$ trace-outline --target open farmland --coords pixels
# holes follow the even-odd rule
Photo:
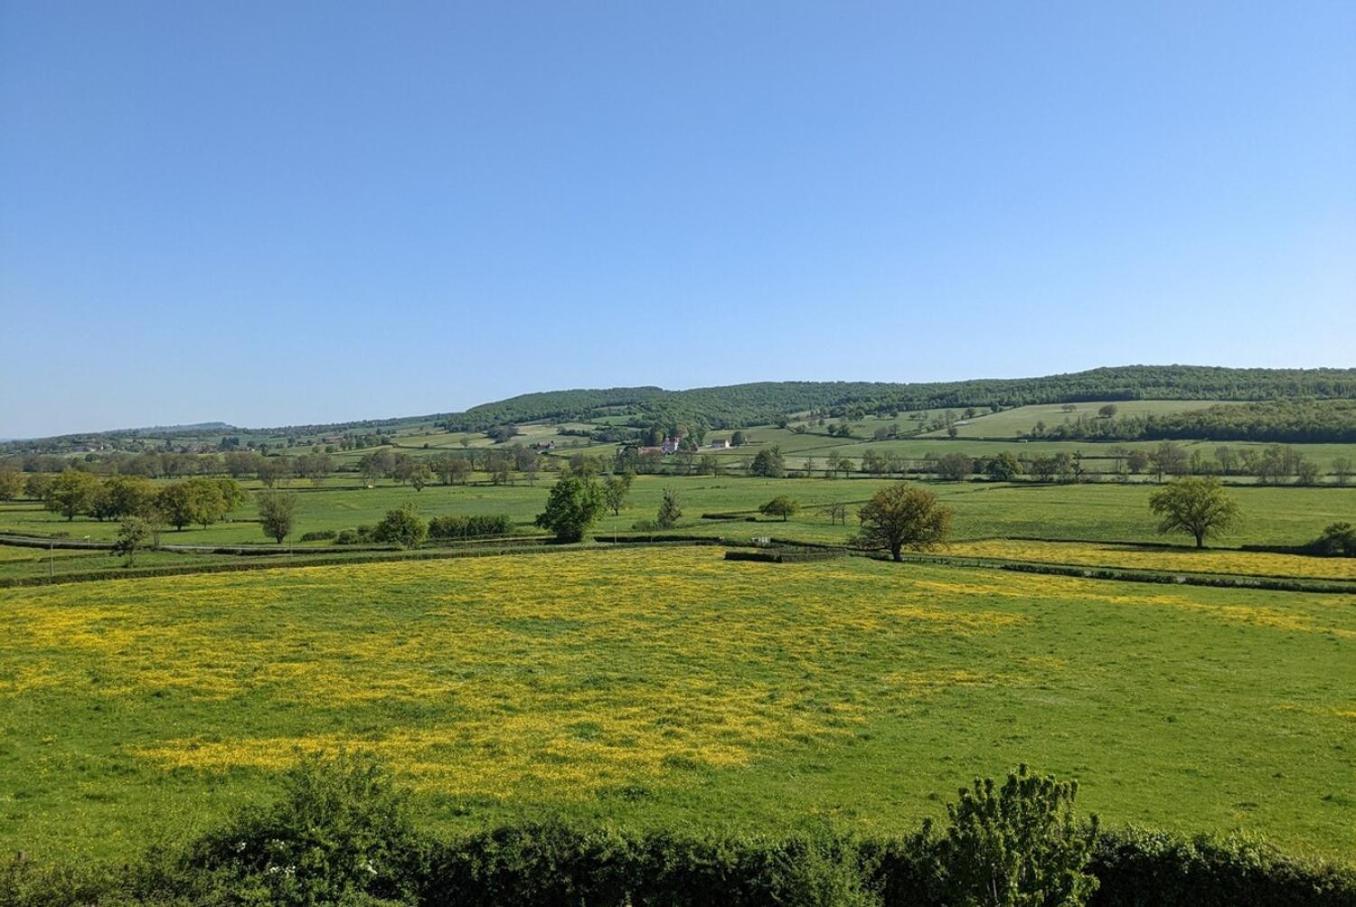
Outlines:
[[[1022,760],[1083,782],[1081,802],[1113,824],[1139,822],[1186,832],[1243,829],[1262,833],[1291,850],[1344,858],[1356,847],[1356,698],[1356,612],[1351,597],[1160,587],[845,559],[802,565],[729,564],[715,548],[669,548],[288,570],[8,590],[0,620],[0,791],[0,843],[49,855],[131,856],[149,836],[176,836],[208,827],[239,802],[262,797],[272,775],[304,751],[345,746],[375,751],[419,790],[421,822],[432,827],[476,828],[491,820],[546,810],[640,826],[774,829],[821,817],[867,830],[896,831],[938,811],[955,786],[974,774],[996,774]]]

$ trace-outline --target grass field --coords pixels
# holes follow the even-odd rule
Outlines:
[[[1047,427],[1054,427],[1068,421],[1074,421],[1081,416],[1096,418],[1101,407],[1109,403],[1115,406],[1117,416],[1133,416],[1164,415],[1195,411],[1222,404],[1226,401],[1190,400],[1133,400],[1129,401],[1100,401],[1071,404],[1044,404],[1024,406],[976,417],[956,425],[958,438],[1016,438],[1031,432],[1038,422],[1044,422]],[[946,437],[945,431],[929,433],[929,437]],[[1066,411],[1066,405],[1074,408]]]
[[[1291,850],[1348,859],[1356,843],[1356,614],[1345,597],[1160,587],[880,563],[856,558],[794,566],[724,562],[718,548],[555,553],[468,561],[363,565],[7,590],[0,624],[0,846],[50,856],[126,857],[154,838],[204,829],[235,804],[264,796],[270,776],[301,751],[345,746],[375,750],[420,790],[419,816],[430,828],[468,827],[544,809],[627,824],[771,830],[818,817],[864,831],[906,830],[975,773],[998,774],[1021,760],[1083,781],[1080,802],[1112,823],[1138,822],[1185,831],[1257,830]]]

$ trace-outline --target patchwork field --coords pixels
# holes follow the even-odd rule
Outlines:
[[[1153,586],[844,559],[791,566],[725,562],[717,548],[561,552],[500,558],[267,571],[5,590],[0,611],[0,846],[50,856],[126,857],[157,835],[171,837],[207,827],[238,802],[264,796],[271,775],[302,751],[346,746],[378,752],[421,792],[420,816],[431,828],[471,827],[530,811],[553,810],[625,824],[773,829],[820,817],[860,831],[907,830],[974,774],[999,774],[1021,760],[1083,782],[1080,801],[1113,824],[1137,822],[1184,831],[1257,830],[1290,850],[1348,859],[1356,842],[1356,604],[1351,597]]]
[[[945,554],[1026,562],[1132,568],[1170,572],[1189,572],[1268,577],[1296,577],[1317,579],[1356,580],[1356,558],[1326,558],[1279,553],[1213,549],[1199,551],[1190,547],[1147,548],[1122,545],[992,539],[957,543],[946,547]]]

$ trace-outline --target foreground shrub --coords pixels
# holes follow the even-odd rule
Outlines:
[[[318,530],[304,533],[300,537],[301,542],[335,540],[338,534],[333,530]]]
[[[221,830],[203,837],[190,848],[183,867],[202,871],[258,902],[284,905],[394,903],[413,903],[420,867],[420,846],[409,816],[406,792],[396,789],[388,773],[367,756],[342,754],[335,759],[306,758],[284,775],[282,797],[269,807],[242,811]]]
[[[992,779],[975,780],[972,789],[961,789],[958,803],[947,805],[949,824],[938,850],[947,903],[995,905],[1080,905],[1097,886],[1097,879],[1086,871],[1097,835],[1097,817],[1086,825],[1075,820],[1073,809],[1078,783],[1033,776],[1023,764],[999,789]]]

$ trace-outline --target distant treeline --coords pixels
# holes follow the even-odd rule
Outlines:
[[[1157,415],[1132,415],[1105,417],[1086,416],[1032,433],[1033,437],[1060,440],[1200,440],[1299,443],[1339,443],[1356,442],[1356,399],[1286,399],[1213,406],[1195,411]]]
[[[767,382],[677,391],[648,387],[561,391],[530,394],[472,408],[445,420],[450,429],[476,431],[498,424],[553,419],[588,420],[608,409],[638,415],[650,422],[700,424],[719,429],[771,423],[788,414],[816,409],[837,417],[856,409],[877,413],[939,408],[1008,407],[1044,403],[1152,399],[1251,400],[1356,397],[1356,369],[1269,370],[1188,366],[1126,366],[1028,379],[984,379],[955,382],[906,384],[874,382]]]

